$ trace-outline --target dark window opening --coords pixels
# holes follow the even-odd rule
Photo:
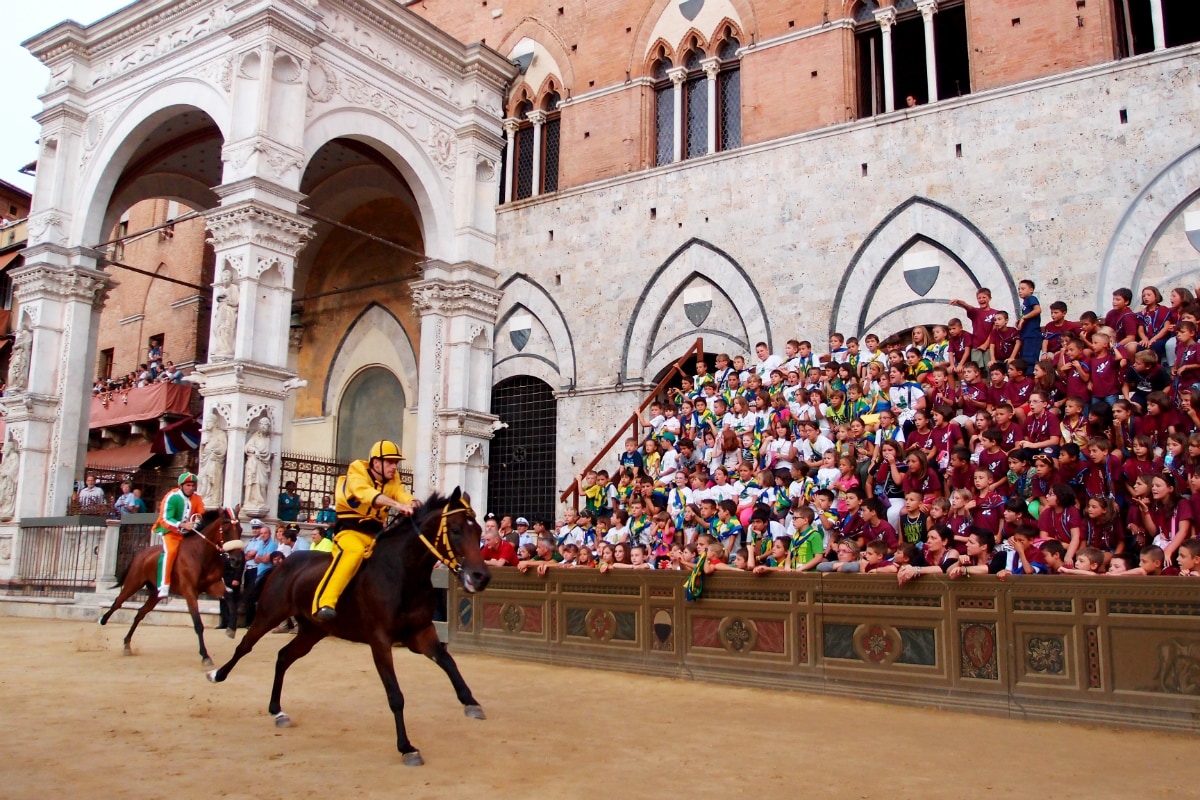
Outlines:
[[[940,100],[970,94],[970,73],[965,6],[960,6],[940,10],[934,17],[935,37],[935,53],[938,76],[938,94]]]
[[[1116,43],[1117,57],[1122,58],[1152,52],[1154,48],[1153,26],[1150,0],[1114,0],[1113,9],[1116,26]]]
[[[858,33],[856,37],[858,56],[859,89],[858,96],[859,117],[874,116],[885,112],[885,94],[882,43],[882,32],[878,27]]]
[[[100,351],[97,377],[100,379],[108,379],[112,378],[115,355],[115,348],[108,348]]]
[[[1200,40],[1200,5],[1194,0],[1162,0],[1164,23],[1165,41],[1166,47],[1174,47],[1192,43]]]
[[[740,64],[736,54],[740,44],[736,38],[732,38],[731,31],[726,31],[727,37],[718,48],[718,56],[721,60],[721,69],[717,76],[717,100],[718,104],[717,123],[717,149],[722,151],[740,147],[742,143],[741,113]]]
[[[655,152],[655,166],[661,166],[672,163],[674,159],[674,88],[667,75],[667,71],[672,67],[671,61],[663,57],[655,62],[652,74],[656,82],[654,87],[655,97],[655,132],[654,136]]]
[[[892,30],[893,74],[894,97],[897,108],[904,108],[907,103],[906,98],[913,97],[918,105],[929,103],[924,26],[923,19],[918,15],[897,21]]]
[[[683,99],[684,103],[682,117],[684,126],[683,157],[689,159],[706,154],[708,150],[708,94],[707,77],[701,68],[703,53],[697,50],[690,50],[685,58],[684,67],[689,71],[683,86]]]
[[[507,514],[545,520],[552,525],[555,518],[556,504],[556,445],[557,405],[551,387],[542,381],[528,376],[517,376],[500,382],[492,390],[492,410],[507,427],[498,431],[491,443],[488,476],[488,510],[500,515]]]

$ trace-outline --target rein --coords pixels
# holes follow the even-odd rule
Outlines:
[[[217,531],[218,541],[215,542],[207,537],[201,529],[195,529],[191,532],[197,536],[207,544],[215,549],[219,553],[224,554],[223,546],[224,542],[223,530],[226,519],[226,511],[223,509],[218,520]],[[195,514],[191,517],[190,521],[194,523],[198,522],[202,519],[201,515]],[[231,517],[229,521],[233,521]]]
[[[462,507],[452,510],[443,506],[438,531],[431,543],[424,533],[420,533],[419,538],[422,543],[437,560],[453,572],[457,573],[461,571],[461,564],[449,540],[448,525],[449,517],[455,514],[473,512],[468,504],[460,499]]]

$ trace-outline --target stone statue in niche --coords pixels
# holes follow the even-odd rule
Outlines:
[[[10,361],[6,389],[6,394],[14,394],[27,391],[32,345],[32,331],[28,317],[25,317],[15,335]]]
[[[224,476],[228,447],[228,437],[220,415],[214,410],[209,413],[205,422],[203,440],[200,447],[197,491],[209,507],[219,507],[223,501]]]
[[[240,291],[236,283],[233,270],[227,266],[222,272],[221,277],[215,288],[214,299],[216,303],[213,324],[213,355],[217,357],[231,357],[234,353],[235,340],[237,325],[238,308],[240,303]]]
[[[19,445],[10,433],[6,439],[0,454],[3,458],[0,462],[0,520],[7,521],[11,520],[15,513],[20,453]]]
[[[255,423],[245,445],[245,471],[243,489],[243,507],[250,512],[265,513],[268,509],[267,495],[269,483],[272,456],[271,445],[271,423],[268,417],[262,416]]]

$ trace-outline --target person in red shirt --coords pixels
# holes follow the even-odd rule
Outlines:
[[[957,318],[953,318],[948,321],[947,354],[949,361],[949,368],[952,373],[958,375],[964,375],[963,370],[969,364],[972,337],[963,330],[962,322]]]
[[[1022,422],[1025,415],[1023,407],[1027,405],[1029,396],[1034,387],[1034,381],[1025,375],[1028,364],[1022,359],[1016,358],[1007,364],[1007,382],[1002,393],[1002,400],[1013,406],[1017,420]]]
[[[492,520],[488,520],[484,533],[484,543],[481,549],[481,555],[485,564],[492,567],[507,566],[515,567],[518,563],[517,554],[511,543],[500,536],[498,528]]]
[[[1069,339],[1064,345],[1056,361],[1058,371],[1066,383],[1066,396],[1071,397],[1077,397],[1083,399],[1085,407],[1091,400],[1090,381],[1090,373],[1085,356],[1083,342],[1078,339]]]
[[[1009,403],[1002,403],[996,407],[993,415],[995,423],[994,429],[1001,434],[1000,448],[1003,452],[1008,453],[1017,447],[1017,442],[1022,441],[1025,437],[1023,426],[1019,423],[1014,421],[1014,409]]]
[[[1112,293],[1112,309],[1105,315],[1105,325],[1113,330],[1116,334],[1118,347],[1124,349],[1132,356],[1137,352],[1138,340],[1145,338],[1145,332],[1140,323],[1136,313],[1130,308],[1132,300],[1132,291],[1127,288],[1121,288]]]
[[[990,362],[1008,362],[1017,356],[1016,346],[1018,341],[1019,331],[1015,328],[1009,326],[1009,317],[1006,311],[996,311],[989,350]]]
[[[1053,485],[1051,490],[1043,499],[1042,507],[1038,519],[1038,527],[1044,538],[1062,542],[1068,547],[1064,561],[1067,566],[1073,566],[1074,557],[1082,542],[1082,519],[1076,504],[1076,493],[1066,482]]]
[[[1024,439],[1016,442],[1016,446],[1031,449],[1042,450],[1058,446],[1061,441],[1061,430],[1058,418],[1049,411],[1049,399],[1043,391],[1037,390],[1031,392],[1029,400],[1030,412],[1024,423]]]
[[[992,296],[990,289],[979,288],[976,294],[977,306],[973,306],[960,299],[953,299],[950,304],[964,309],[971,323],[971,332],[970,345],[973,349],[987,351],[991,343],[997,310],[990,307]]]
[[[875,541],[881,541],[886,545],[888,553],[894,552],[899,545],[899,538],[894,527],[886,519],[883,503],[878,497],[872,497],[862,504],[861,513],[865,526],[862,530],[868,544]]]
[[[1108,439],[1101,437],[1093,437],[1088,440],[1086,449],[1087,461],[1078,476],[1085,495],[1089,497],[1116,497],[1123,488],[1121,479],[1124,473],[1121,459],[1111,453],[1112,445]]]
[[[1088,362],[1090,381],[1090,389],[1092,397],[1105,402],[1112,406],[1119,399],[1121,387],[1121,369],[1112,351],[1110,338],[1107,333],[1100,331],[1094,335],[1095,350]]]
[[[993,428],[982,433],[984,449],[979,455],[978,468],[987,472],[991,477],[989,491],[995,491],[1007,496],[1010,492],[1007,480],[1007,453],[1001,449],[1000,444],[1002,437],[1000,432]]]
[[[982,374],[980,368],[971,361],[963,369],[963,382],[961,386],[962,406],[964,415],[972,416],[981,411],[988,412],[988,386],[981,381]]]
[[[1063,337],[1075,336],[1079,329],[1078,324],[1065,320],[1068,309],[1067,305],[1061,301],[1056,301],[1050,305],[1051,317],[1051,322],[1042,326],[1043,343],[1042,348],[1043,353],[1057,353],[1061,347]]]
[[[996,406],[1003,402],[1006,386],[1006,368],[1004,364],[996,363],[990,366],[988,371],[989,379],[987,386],[987,409],[989,413],[994,412]]]

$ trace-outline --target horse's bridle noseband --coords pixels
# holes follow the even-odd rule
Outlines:
[[[420,533],[419,539],[437,560],[456,574],[460,572],[462,567],[449,539],[448,528],[448,520],[450,516],[460,513],[470,513],[473,518],[474,513],[469,504],[464,500],[460,499],[461,507],[451,510],[448,505],[442,508],[438,531],[432,544],[424,533]]]

